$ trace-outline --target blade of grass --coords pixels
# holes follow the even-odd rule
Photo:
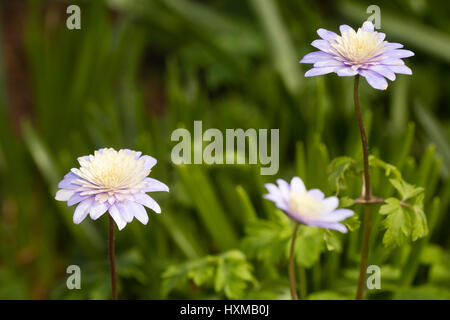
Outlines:
[[[449,173],[450,167],[450,146],[449,139],[445,131],[441,126],[437,119],[427,110],[418,103],[417,103],[414,108],[416,115],[417,120],[420,122],[427,134],[431,141],[435,142],[438,152],[443,156],[444,162],[444,166],[445,170],[444,173],[446,177]]]
[[[291,94],[295,94],[298,90],[300,88],[302,79],[300,75],[301,68],[298,63],[299,59],[295,54],[295,50],[288,31],[285,26],[279,10],[274,0],[266,0],[262,1],[258,0],[251,0],[250,3],[252,8],[262,24],[270,49],[272,52],[274,63],[286,87]]]
[[[247,193],[243,187],[241,186],[237,186],[236,191],[238,195],[239,203],[241,209],[240,213],[243,215],[243,219],[245,222],[247,224],[256,220],[257,219],[257,215],[249,197]]]

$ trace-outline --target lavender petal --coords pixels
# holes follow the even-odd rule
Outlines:
[[[80,202],[89,197],[87,196],[81,196],[79,192],[75,192],[69,199],[67,203],[68,206],[71,206]]]
[[[122,230],[126,225],[127,224],[125,220],[115,205],[113,205],[109,208],[109,212],[112,218],[113,218],[117,225],[119,230]]]
[[[335,40],[338,35],[334,32],[321,28],[317,30],[317,34],[323,39],[327,41],[334,40]]]
[[[56,194],[55,199],[59,201],[67,201],[72,197],[75,192],[76,191],[64,189],[60,189],[62,190],[58,190]]]
[[[366,78],[367,81],[373,88],[381,90],[385,90],[386,89],[388,85],[386,79],[382,76],[375,72],[370,70],[360,70],[359,72],[362,76]]]
[[[148,195],[144,193],[142,193],[134,196],[136,202],[147,207],[151,209],[157,213],[161,213],[161,209],[157,202],[152,198]]]
[[[108,210],[108,206],[105,202],[101,203],[101,202],[94,201],[92,205],[91,206],[89,214],[90,214],[91,219],[95,220],[99,218],[101,216]]]
[[[298,193],[304,193],[306,190],[306,188],[303,181],[299,177],[295,177],[291,179],[290,187],[291,191]]]
[[[330,43],[328,41],[324,40],[315,40],[310,44],[314,47],[320,50],[325,52],[329,52],[330,48]]]
[[[94,198],[88,198],[80,203],[76,208],[74,213],[73,220],[74,223],[77,224],[81,223],[85,218],[89,212],[91,203],[92,203],[93,199]]]
[[[370,70],[372,70],[392,81],[394,81],[396,78],[395,73],[389,68],[385,66],[381,65],[378,65],[370,67]]]
[[[339,200],[337,197],[333,196],[331,197],[329,197],[323,200],[322,203],[324,206],[325,207],[324,212],[329,213],[333,211],[337,208],[339,204]]]
[[[335,71],[336,69],[336,67],[322,67],[320,68],[313,68],[309,70],[305,73],[305,77],[308,77],[322,75],[330,73]]]
[[[309,189],[307,193],[315,198],[320,201],[322,201],[324,198],[325,197],[323,192],[321,190],[317,189]]]
[[[410,68],[404,65],[400,66],[388,66],[390,70],[391,70],[396,73],[402,74],[406,74],[411,75],[412,73],[412,72]]]
[[[300,59],[300,63],[317,63],[315,62],[331,59],[333,59],[333,55],[330,54],[322,51],[314,51],[316,52],[312,52],[305,55],[301,61]]]
[[[148,192],[162,191],[169,192],[169,187],[165,184],[161,182],[158,180],[151,178],[146,178],[143,180],[147,183],[147,187],[144,188],[143,191]]]

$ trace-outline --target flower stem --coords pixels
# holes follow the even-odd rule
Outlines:
[[[355,111],[360,131],[363,151],[364,169],[364,199],[369,202],[371,198],[370,178],[369,167],[369,160],[368,145],[366,135],[360,110],[358,91],[359,83],[359,75],[356,75],[354,81],[354,95]],[[370,234],[371,226],[371,212],[370,203],[365,203],[364,206],[364,225],[361,258],[358,285],[356,299],[360,300],[363,298],[365,279],[366,272],[368,264]]]
[[[112,297],[113,300],[117,300],[118,297],[117,292],[117,283],[116,266],[115,259],[114,238],[114,223],[113,219],[109,214],[109,227],[108,238],[109,254],[109,258],[111,274]]]
[[[299,297],[301,300],[305,300],[307,295],[307,284],[306,271],[304,267],[300,267],[299,270],[299,278],[300,284],[299,293]]]
[[[295,275],[295,265],[294,261],[295,243],[298,230],[299,226],[299,223],[296,223],[293,233],[291,241],[290,251],[289,266],[289,271],[290,287],[292,300],[297,300],[297,293]]]

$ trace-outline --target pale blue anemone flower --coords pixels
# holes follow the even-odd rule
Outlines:
[[[317,189],[306,190],[304,183],[299,177],[294,177],[290,184],[282,179],[277,180],[278,186],[272,183],[264,184],[269,193],[263,196],[266,199],[274,202],[277,207],[285,212],[289,217],[298,222],[307,225],[336,230],[346,234],[347,227],[339,222],[353,215],[354,211],[347,209],[337,209],[339,202],[338,198],[334,196],[325,198],[323,192]]]
[[[388,85],[386,78],[392,81],[396,78],[395,73],[412,75],[412,71],[404,63],[402,59],[415,55],[412,51],[401,49],[404,45],[397,43],[391,43],[384,41],[385,37],[384,33],[376,32],[372,23],[366,20],[361,28],[356,31],[349,26],[345,25],[340,26],[340,35],[324,29],[318,29],[317,32],[322,39],[314,41],[310,44],[320,50],[307,54],[299,63],[305,63],[314,64],[314,67],[305,73],[305,77],[317,76],[334,72],[339,76],[354,76],[358,74],[366,78],[367,82],[375,89],[385,90]]]
[[[155,179],[147,177],[158,160],[146,155],[141,156],[141,152],[124,149],[117,151],[111,148],[103,148],[90,155],[77,158],[81,168],[73,168],[58,185],[59,190],[56,194],[56,200],[67,201],[68,206],[78,204],[74,213],[73,220],[75,224],[81,223],[89,213],[91,219],[95,220],[108,211],[120,230],[132,221],[135,216],[142,224],[147,224],[149,219],[144,206],[160,213],[161,209],[157,202],[145,193],[157,191],[169,191],[167,185]]]

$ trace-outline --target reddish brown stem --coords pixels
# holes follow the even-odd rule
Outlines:
[[[111,274],[112,297],[113,300],[117,300],[118,297],[117,292],[117,280],[116,267],[115,258],[114,237],[114,223],[113,219],[109,214],[109,223],[108,221],[109,226],[108,239],[109,255],[109,259]]]
[[[356,75],[354,81],[354,99],[356,116],[360,131],[363,152],[364,170],[364,199],[367,201],[364,205],[364,225],[362,246],[360,267],[358,284],[356,298],[359,300],[363,298],[366,273],[368,262],[370,238],[371,222],[371,210],[369,202],[371,198],[370,176],[369,167],[369,159],[368,144],[360,109],[358,87],[359,89],[359,75]]]

